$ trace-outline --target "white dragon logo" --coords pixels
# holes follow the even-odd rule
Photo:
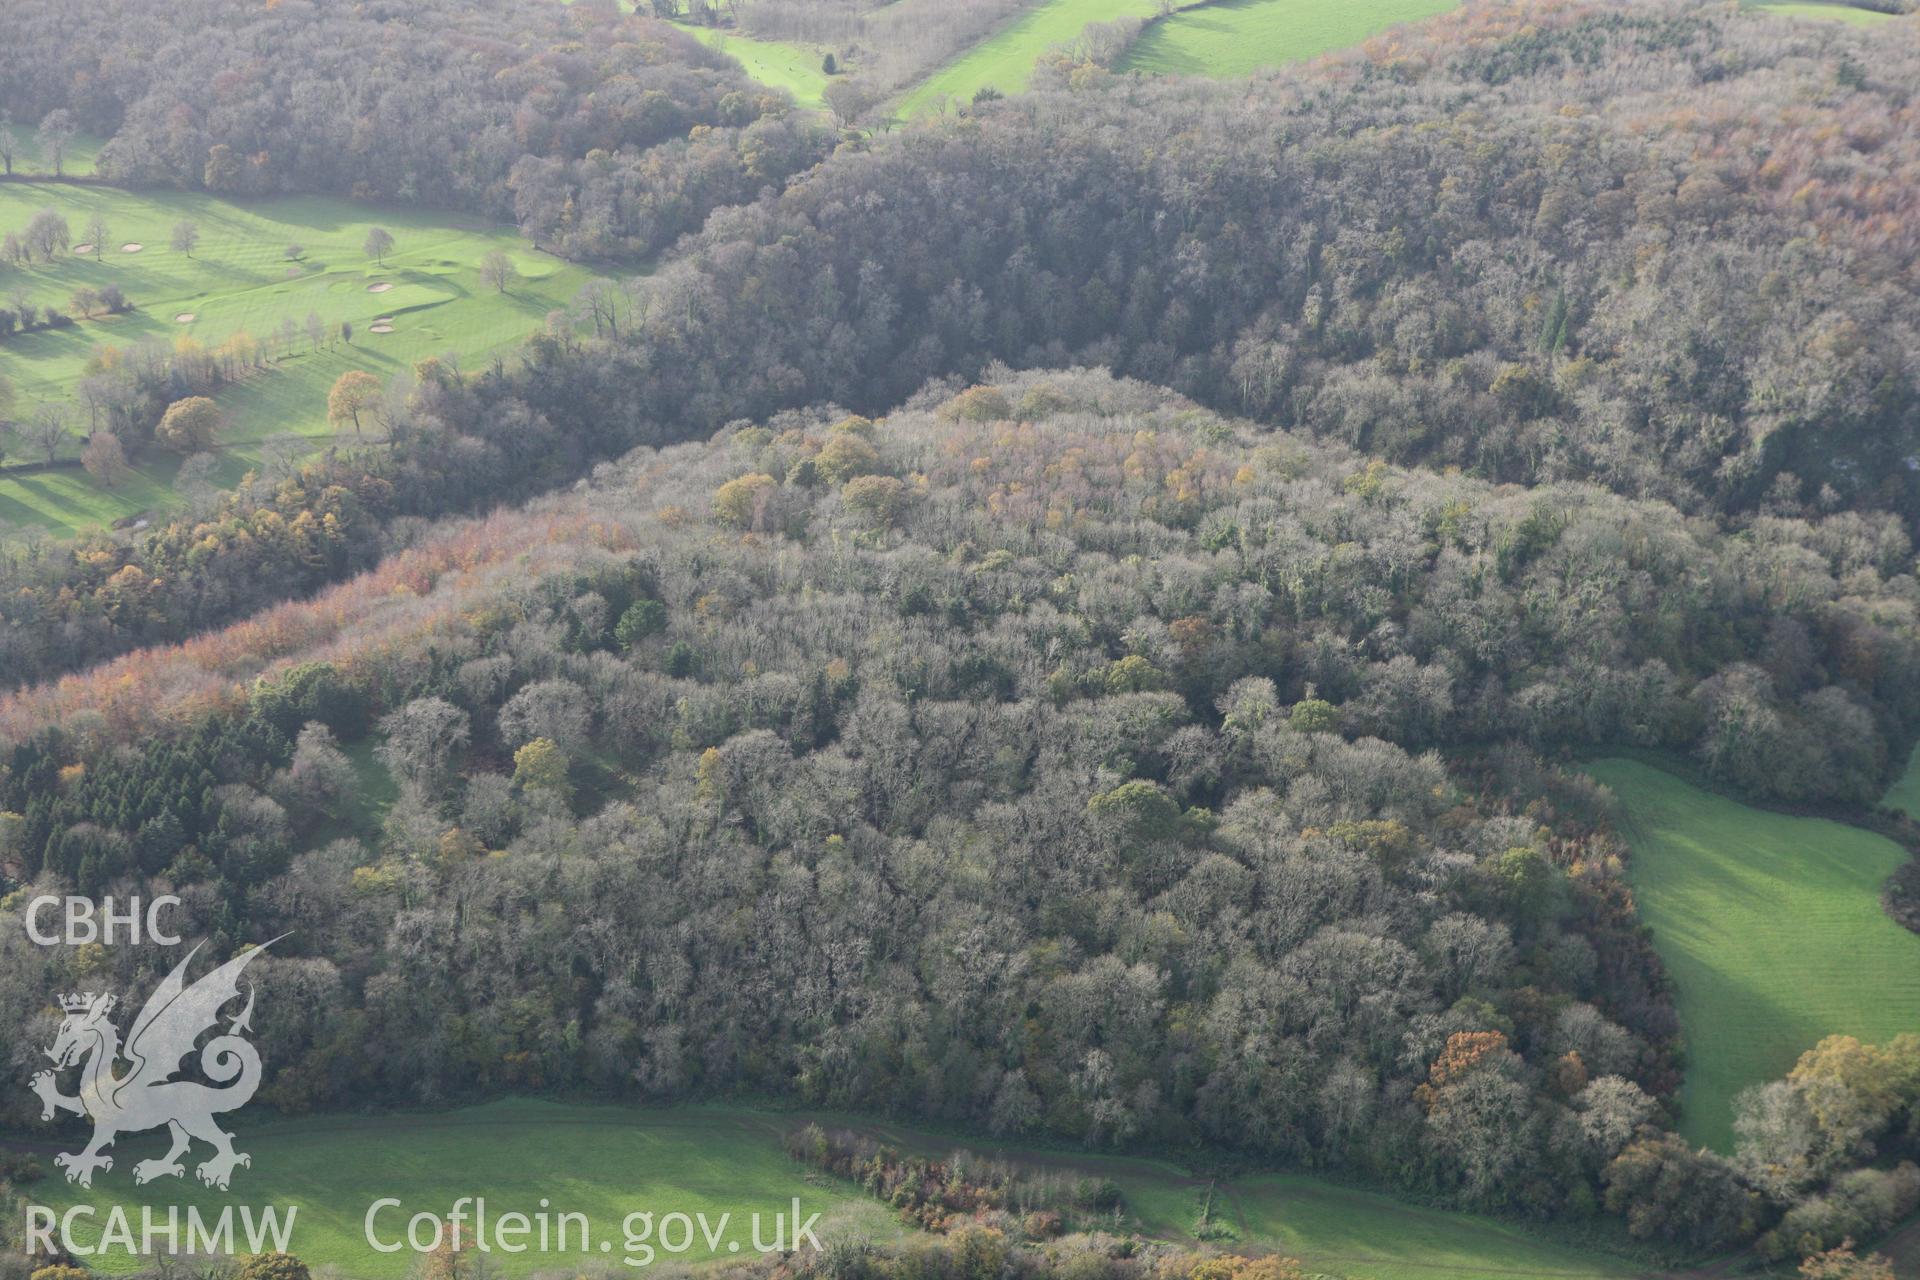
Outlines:
[[[88,993],[60,997],[66,1016],[48,1053],[57,1069],[38,1072],[30,1083],[43,1102],[43,1121],[63,1111],[92,1118],[96,1130],[83,1152],[55,1156],[68,1181],[90,1188],[94,1170],[111,1170],[112,1158],[101,1153],[122,1133],[168,1126],[172,1144],[165,1157],[140,1161],[133,1167],[136,1184],[185,1173],[180,1160],[196,1138],[215,1147],[215,1154],[196,1169],[206,1185],[227,1190],[234,1167],[252,1163],[213,1120],[215,1113],[236,1110],[251,1099],[261,1082],[261,1061],[256,1048],[239,1034],[249,1030],[254,998],[250,985],[245,1008],[199,1052],[199,1066],[206,1078],[224,1087],[173,1079],[203,1033],[216,1027],[222,1007],[239,996],[238,979],[244,968],[271,943],[248,950],[187,987],[183,974],[203,943],[196,945],[157,988],[133,1023],[123,1052],[117,1030],[107,1018],[117,1004],[113,995]],[[58,1092],[56,1071],[81,1066],[79,1094],[69,1097]],[[124,1074],[114,1074],[115,1063],[122,1058],[131,1065]]]

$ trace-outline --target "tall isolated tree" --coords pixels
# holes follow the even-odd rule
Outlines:
[[[58,450],[70,438],[65,412],[59,405],[43,404],[38,406],[20,433],[25,440],[44,455],[46,463],[50,465],[56,461]]]
[[[394,238],[385,228],[376,226],[369,230],[364,243],[364,250],[367,255],[375,260],[378,265],[384,266],[384,257],[393,250],[395,243]]]
[[[216,403],[208,397],[194,396],[175,402],[167,409],[155,432],[155,438],[164,447],[183,454],[198,453],[211,447],[216,437],[220,422],[220,412]]]
[[[44,261],[50,261],[56,253],[66,250],[71,245],[71,230],[66,218],[52,208],[38,210],[28,221],[25,236],[26,248]]]
[[[14,130],[10,113],[0,112],[0,167],[9,178],[13,174],[15,158],[19,151],[19,139]]]
[[[875,104],[876,96],[867,85],[854,78],[836,78],[822,92],[822,96],[839,126],[844,129],[852,127]]]
[[[504,293],[509,285],[517,278],[517,271],[510,256],[503,251],[496,249],[485,254],[480,263],[480,278],[484,285],[495,288],[497,292]]]
[[[200,237],[199,229],[193,220],[181,220],[173,226],[170,237],[170,246],[174,251],[182,253],[191,259]]]
[[[57,108],[48,113],[38,128],[38,144],[42,156],[51,162],[55,177],[63,176],[63,166],[69,152],[73,138],[77,130],[71,112],[65,108]]]
[[[362,430],[361,414],[377,400],[381,391],[380,381],[374,374],[356,370],[342,374],[333,385],[328,398],[328,416],[330,423],[340,428],[351,422],[356,438],[360,438]]]
[[[84,228],[83,236],[91,244],[96,261],[100,260],[106,242],[110,233],[109,226],[103,213],[97,210],[90,214]]]
[[[114,488],[129,471],[124,450],[117,436],[108,431],[96,431],[90,437],[81,457],[83,466],[90,476],[105,487]]]

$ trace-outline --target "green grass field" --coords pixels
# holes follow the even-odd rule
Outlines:
[[[1767,813],[1705,791],[1647,764],[1610,758],[1588,766],[1593,777],[1612,788],[1623,806],[1623,831],[1632,845],[1631,877],[1642,916],[1672,977],[1690,1055],[1680,1130],[1691,1139],[1724,1151],[1731,1148],[1732,1099],[1742,1088],[1782,1075],[1804,1051],[1826,1035],[1846,1033],[1877,1043],[1903,1031],[1920,1031],[1920,937],[1899,927],[1880,909],[1880,885],[1907,855],[1884,837],[1831,821]]]
[[[790,93],[800,107],[810,110],[825,110],[826,106],[822,93],[830,79],[823,70],[824,49],[810,45],[763,40],[727,31],[680,22],[673,23],[706,44],[735,58],[750,77],[761,83]]]
[[[1760,0],[1753,7],[1783,16],[1842,21],[1853,25],[1868,26],[1891,20],[1894,15],[1838,3],[1827,3],[1820,0]]]
[[[22,286],[35,304],[65,303],[75,288],[117,283],[137,307],[132,313],[0,340],[0,369],[15,385],[23,418],[41,401],[69,401],[95,347],[190,337],[212,348],[242,330],[270,345],[283,319],[292,321],[300,333],[276,365],[219,394],[228,419],[217,481],[230,484],[262,460],[264,442],[278,436],[331,437],[324,410],[327,388],[349,368],[388,375],[425,356],[453,354],[470,367],[491,353],[511,349],[549,313],[572,297],[590,273],[533,250],[511,230],[444,214],[371,208],[340,201],[304,198],[236,204],[193,193],[138,193],[76,185],[0,183],[0,229],[22,228],[35,210],[52,207],[67,217],[77,245],[93,212],[104,215],[111,235],[99,254],[67,254],[27,271],[0,268],[0,299]],[[0,478],[0,538],[34,526],[63,534],[168,504],[179,459],[161,455],[143,459],[134,476],[110,491],[75,469]],[[480,259],[493,248],[509,253],[522,277],[503,295],[485,287],[477,277]],[[303,327],[310,312],[332,327],[348,320],[357,331],[352,345],[312,351]],[[367,232],[376,224],[390,230],[398,245],[381,268],[362,251]],[[191,256],[169,249],[171,228],[183,219],[197,223],[202,238]],[[392,333],[371,333],[373,322],[390,317]],[[292,243],[305,247],[297,261],[285,256]],[[75,425],[84,429],[85,418],[73,404]]]
[[[500,1273],[517,1276],[567,1265],[618,1263],[623,1254],[623,1221],[631,1212],[733,1214],[747,1251],[746,1217],[757,1211],[770,1220],[800,1196],[806,1214],[823,1210],[822,1230],[888,1239],[902,1230],[886,1207],[850,1186],[808,1176],[781,1151],[780,1137],[795,1125],[789,1117],[737,1110],[701,1109],[650,1111],[514,1100],[438,1115],[332,1118],[236,1126],[238,1148],[252,1155],[252,1167],[236,1171],[232,1194],[202,1188],[192,1176],[133,1186],[132,1163],[164,1151],[165,1140],[149,1133],[117,1143],[115,1169],[97,1175],[91,1192],[70,1186],[54,1175],[33,1189],[37,1201],[54,1207],[123,1205],[138,1220],[138,1206],[194,1205],[207,1215],[227,1204],[298,1206],[290,1249],[311,1264],[335,1264],[358,1280],[406,1276],[414,1259],[408,1251],[382,1254],[367,1246],[363,1222],[371,1204],[386,1196],[402,1200],[402,1210],[383,1213],[375,1224],[382,1242],[398,1239],[412,1213],[426,1211],[444,1217],[458,1197],[485,1195],[489,1215],[538,1212],[544,1197],[550,1212],[584,1212],[594,1234],[586,1251],[493,1255]],[[123,1257],[94,1259],[97,1270],[133,1270],[135,1264]],[[684,1261],[717,1256],[698,1237]]]
[[[1882,803],[1888,807],[1899,810],[1911,817],[1920,818],[1920,748],[1916,748],[1910,756],[1902,773],[1883,798]]]
[[[823,1238],[850,1233],[885,1242],[907,1232],[890,1210],[849,1185],[797,1167],[782,1153],[780,1140],[808,1117],[730,1107],[642,1109],[514,1100],[442,1114],[334,1118],[237,1125],[239,1147],[253,1155],[252,1167],[238,1171],[231,1196],[173,1180],[133,1187],[130,1166],[163,1146],[151,1134],[127,1138],[115,1149],[116,1165],[85,1192],[51,1177],[32,1188],[31,1199],[54,1207],[123,1205],[137,1220],[140,1206],[194,1205],[206,1214],[228,1203],[298,1206],[292,1249],[311,1264],[333,1264],[352,1277],[382,1280],[407,1274],[407,1254],[376,1254],[364,1244],[363,1217],[376,1198],[398,1197],[405,1211],[378,1219],[384,1241],[415,1211],[444,1215],[459,1196],[486,1195],[489,1215],[559,1209],[586,1213],[595,1234],[586,1253],[494,1256],[499,1272],[516,1276],[622,1257],[621,1221],[631,1212],[731,1214],[736,1225],[756,1211],[770,1216],[800,1197],[806,1214],[822,1210]],[[1296,1175],[1258,1175],[1216,1191],[1216,1218],[1240,1231],[1239,1248],[1277,1248],[1303,1259],[1315,1273],[1358,1280],[1457,1280],[1459,1276],[1611,1277],[1635,1274],[1626,1263],[1541,1239],[1504,1223],[1410,1206],[1389,1197]],[[1140,1231],[1186,1241],[1208,1184],[1166,1161],[1013,1150],[1005,1154],[1116,1180]],[[959,1145],[994,1152],[990,1143],[829,1115],[822,1123],[855,1125],[906,1148],[941,1155]],[[699,1242],[683,1260],[726,1255]]]
[[[1175,14],[1151,26],[1129,52],[1122,69],[1162,74],[1195,75],[1230,78],[1304,59],[1358,43],[1395,24],[1424,18],[1455,8],[1459,0],[1343,0],[1342,4],[1321,0],[1224,0]]]
[[[1642,1275],[1646,1272],[1622,1260],[1543,1238],[1515,1226],[1487,1218],[1411,1205],[1387,1195],[1343,1186],[1305,1175],[1263,1173],[1215,1188],[1214,1221],[1235,1231],[1239,1240],[1222,1242],[1220,1247],[1270,1249],[1299,1258],[1310,1273],[1369,1280],[1458,1280],[1466,1276],[1603,1277]],[[1173,1170],[1121,1170],[1111,1173],[1145,1232],[1169,1238],[1183,1238],[1197,1220],[1206,1189],[1198,1184],[1176,1181]]]
[[[1049,47],[1075,39],[1087,24],[1127,16],[1147,16],[1153,12],[1153,0],[1043,0],[958,57],[950,60],[901,96],[894,105],[894,115],[904,119],[924,113],[943,98],[964,105],[982,88],[991,87],[1009,95],[1026,90],[1031,72],[1042,55]]]

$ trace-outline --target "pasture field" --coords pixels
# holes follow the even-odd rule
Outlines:
[[[1330,50],[1352,46],[1395,24],[1422,19],[1458,7],[1456,0],[1234,0],[1223,0],[1182,11],[1150,26],[1129,52],[1121,68],[1152,73],[1232,78],[1316,56]]]
[[[381,1216],[382,1240],[391,1240],[413,1211],[443,1215],[459,1196],[486,1195],[489,1215],[536,1211],[543,1196],[551,1209],[586,1213],[595,1235],[586,1253],[491,1257],[496,1272],[512,1276],[592,1263],[617,1268],[622,1255],[621,1222],[630,1212],[732,1214],[736,1227],[757,1211],[769,1217],[800,1197],[804,1215],[821,1211],[821,1239],[858,1234],[883,1243],[909,1232],[892,1211],[851,1184],[803,1169],[783,1154],[782,1139],[810,1115],[721,1106],[650,1109],[511,1100],[439,1114],[317,1118],[238,1125],[237,1146],[253,1155],[253,1167],[236,1171],[233,1196],[171,1179],[134,1187],[131,1165],[165,1146],[151,1134],[125,1138],[115,1149],[116,1165],[85,1192],[52,1177],[32,1188],[33,1199],[59,1209],[76,1204],[123,1205],[137,1222],[139,1206],[196,1205],[206,1214],[229,1202],[299,1207],[291,1249],[311,1264],[333,1264],[358,1280],[405,1276],[411,1259],[405,1254],[376,1254],[364,1242],[363,1218],[374,1199],[398,1197],[405,1210]],[[1389,1197],[1298,1175],[1258,1175],[1215,1189],[1215,1218],[1240,1232],[1239,1247],[1277,1248],[1302,1258],[1314,1273],[1357,1280],[1450,1280],[1467,1274],[1601,1279],[1636,1274],[1621,1260],[1554,1243],[1492,1220],[1411,1206]],[[941,1135],[843,1116],[820,1115],[820,1123],[860,1128],[901,1147],[939,1156],[960,1145],[1115,1180],[1140,1231],[1159,1237],[1187,1241],[1209,1183],[1160,1160],[1003,1149],[987,1140]],[[726,1255],[697,1239],[684,1261]]]
[[[1032,70],[1048,47],[1075,39],[1087,24],[1127,16],[1145,17],[1154,12],[1153,0],[1042,0],[958,57],[951,59],[901,96],[892,107],[896,117],[908,119],[932,109],[942,96],[957,104],[965,104],[982,88],[990,87],[1008,95],[1026,90]]]
[[[1889,789],[1881,802],[1886,806],[1900,811],[1920,820],[1920,748],[1915,748],[1900,776]]]
[[[1896,925],[1879,906],[1883,880],[1907,857],[1903,849],[1879,835],[1831,821],[1764,812],[1706,791],[1650,765],[1616,757],[1589,764],[1588,773],[1612,789],[1622,805],[1622,831],[1633,847],[1630,876],[1642,915],[1672,979],[1691,1058],[1682,1095],[1681,1133],[1724,1152],[1732,1148],[1732,1099],[1741,1089],[1785,1074],[1801,1053],[1829,1034],[1850,1034],[1877,1043],[1901,1032],[1920,1030],[1920,937]]]
[[[1874,10],[1863,9],[1840,3],[1831,3],[1824,0],[1760,0],[1754,7],[1783,16],[1839,21],[1860,26],[1870,26],[1892,20],[1893,15]]]
[[[131,313],[0,339],[0,370],[15,384],[22,419],[42,402],[65,402],[78,430],[87,424],[73,394],[95,348],[190,338],[210,348],[243,331],[277,355],[276,363],[217,396],[227,414],[215,483],[230,484],[263,461],[267,441],[280,437],[332,438],[325,414],[326,391],[342,372],[359,368],[385,377],[428,355],[453,355],[469,368],[493,353],[511,349],[589,278],[589,272],[532,249],[511,229],[428,211],[377,209],[338,200],[299,197],[236,204],[201,194],[129,191],[70,184],[0,183],[0,229],[20,230],[36,210],[52,208],[67,218],[77,247],[94,212],[105,218],[110,234],[98,254],[69,252],[24,271],[0,267],[0,299],[21,289],[34,304],[65,304],[76,289],[118,284],[136,307]],[[0,538],[34,527],[65,534],[168,504],[179,459],[150,453],[121,485],[105,490],[77,468],[0,478]],[[503,294],[481,283],[480,258],[498,248],[513,260],[520,277]],[[356,330],[351,345],[337,342],[314,349],[304,327],[310,313],[335,332],[344,320]],[[397,243],[382,267],[362,247],[373,226],[386,227]],[[195,222],[201,236],[191,255],[169,248],[172,228],[181,221]],[[283,320],[295,326],[294,341],[283,345],[277,335]],[[391,321],[392,332],[371,332],[381,319]],[[77,436],[63,454],[77,455]]]
[[[706,44],[735,58],[750,77],[763,84],[787,91],[801,108],[818,111],[827,109],[822,93],[831,79],[823,70],[824,48],[803,44],[764,40],[729,31],[681,22],[673,23]]]

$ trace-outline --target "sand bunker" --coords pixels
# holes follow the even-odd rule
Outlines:
[[[383,293],[390,290],[393,286],[391,282],[382,281],[369,285],[366,290],[370,293]]]
[[[130,254],[142,252],[144,245],[138,242],[129,242],[121,245],[121,252]]]
[[[79,244],[73,245],[70,251],[74,256],[82,256],[90,254],[94,252],[96,246],[91,242],[85,242]]]
[[[188,324],[194,322],[196,318],[196,313],[190,312],[178,313],[174,318],[175,322],[181,324]]]
[[[370,332],[377,334],[385,334],[395,332],[395,327],[389,323],[377,323],[370,326]]]

